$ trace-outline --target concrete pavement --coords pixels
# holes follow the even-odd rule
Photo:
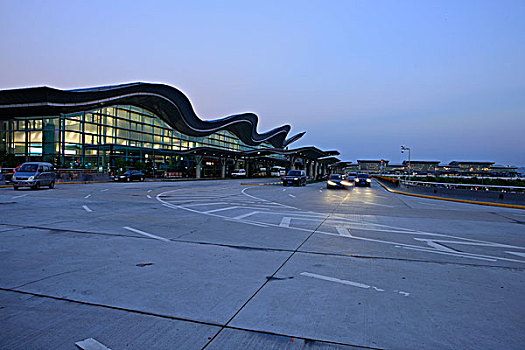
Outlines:
[[[243,180],[169,183],[108,183],[65,186],[40,191],[0,189],[0,319],[5,328],[0,337],[0,347],[13,349],[44,348],[71,349],[77,341],[92,338],[111,349],[132,348],[140,349],[325,348],[423,349],[521,349],[525,341],[525,303],[522,297],[525,290],[525,211],[437,201],[391,194],[375,184],[370,188],[354,188],[350,190],[327,190],[321,182],[304,187],[242,186]]]

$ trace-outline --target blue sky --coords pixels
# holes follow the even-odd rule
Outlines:
[[[260,118],[259,132],[285,124],[292,124],[292,133],[308,132],[295,146],[315,145],[325,149],[339,149],[342,160],[383,158],[397,164],[407,156],[399,152],[401,143],[412,147],[412,159],[449,161],[454,160],[491,160],[503,164],[525,165],[525,1],[352,1],[135,1],[0,1],[0,89],[45,85],[65,89],[139,81],[164,83],[177,87],[187,94],[201,119],[212,119],[243,112],[255,112]]]

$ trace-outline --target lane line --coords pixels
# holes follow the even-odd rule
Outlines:
[[[22,194],[24,195],[20,195],[12,197],[12,199],[20,198],[28,196],[28,194]]]
[[[92,194],[89,194],[87,195],[83,198],[87,198],[86,199],[92,196],[90,195]]]
[[[89,206],[83,205],[82,208],[88,212],[93,212],[93,210],[88,207]]]
[[[500,258],[494,257],[494,259],[468,255],[459,253],[450,253],[439,250],[437,250],[426,248],[421,248],[406,246],[399,246],[398,244],[397,248],[402,248],[410,250],[414,250],[419,251],[428,252],[445,255],[449,255],[458,257],[469,258],[480,260],[481,260],[494,262],[502,258]]]
[[[289,194],[290,197],[295,198],[297,197],[291,194]]]
[[[281,191],[286,191],[288,189],[284,189]]]
[[[414,238],[415,240],[420,241],[426,242],[428,241],[432,241],[436,243],[441,243],[460,244],[467,245],[480,246],[495,247],[508,248],[521,249],[525,249],[525,247],[523,247],[508,245],[499,243],[495,243],[480,241],[458,241],[448,240],[434,239],[418,238]],[[457,239],[463,239],[458,237]]]
[[[392,207],[394,206],[381,204],[369,202],[362,202],[362,203],[370,205],[373,205],[380,206],[394,208]]]
[[[289,217],[283,217],[279,225],[280,227],[284,227],[289,228],[290,222],[291,224],[291,219],[293,218]]]
[[[108,189],[105,189],[101,190],[101,192],[104,192],[110,190]]]
[[[148,233],[131,227],[125,226],[123,228],[129,231],[131,231],[139,234],[145,236],[159,240],[166,242],[170,242],[171,241],[165,238]]]
[[[433,248],[439,250],[454,253],[459,253],[458,251],[451,249],[433,241],[429,241],[431,240],[427,241],[427,245],[428,245]]]
[[[258,213],[258,211],[254,211],[244,214],[238,216],[233,218],[234,219],[238,220],[254,215]]]
[[[517,252],[507,251],[505,252],[507,253],[519,256],[520,257],[524,257],[525,259],[525,253],[521,252]]]
[[[152,192],[152,189],[151,189],[146,192],[150,193]]]
[[[79,349],[84,350],[112,350],[93,338],[88,338],[86,339],[75,343],[75,344]]]
[[[343,226],[337,224],[336,229],[341,236],[352,237],[352,236],[349,229]]]
[[[149,195],[146,195],[148,199],[149,199],[153,198],[148,194]]]
[[[231,206],[233,207],[229,207],[221,208],[207,211],[203,212],[206,214],[213,213],[221,211],[229,210],[231,209],[235,209],[239,207],[235,206]]]
[[[303,272],[299,274],[306,277],[316,278],[317,279],[329,281],[352,286],[365,289],[369,289],[371,288],[379,292],[384,292],[385,290],[381,288],[374,286],[367,285],[362,283],[339,279],[337,278],[326,276],[316,274],[307,272]],[[400,292],[396,290],[394,292],[405,295],[406,296],[410,295],[410,293],[404,292]]]

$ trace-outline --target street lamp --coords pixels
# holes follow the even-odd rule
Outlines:
[[[404,153],[404,151],[408,151],[408,169],[410,173],[411,171],[411,149],[409,147],[402,145],[401,146],[401,153]]]

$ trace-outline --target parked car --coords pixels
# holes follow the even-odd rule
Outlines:
[[[283,186],[293,185],[304,186],[306,185],[306,172],[303,170],[290,170],[287,174],[287,175],[283,177]]]
[[[38,189],[42,186],[47,186],[50,188],[54,188],[56,177],[53,165],[49,163],[41,162],[29,162],[27,163],[23,163],[16,171],[12,177],[11,180],[14,190],[17,190],[21,187],[30,187],[33,189]]]
[[[143,172],[136,170],[130,170],[122,174],[114,176],[114,181],[128,181],[126,182],[135,181],[145,181],[145,175]]]
[[[350,182],[346,180],[345,180],[343,176],[339,174],[334,174],[330,175],[327,181],[327,189],[337,188],[340,189],[345,189],[353,185],[354,184]]]
[[[232,172],[231,176],[235,178],[242,177],[246,177],[246,170],[244,169],[236,169]]]
[[[355,186],[362,186],[371,187],[371,180],[368,174],[358,174],[356,178],[355,179]]]

